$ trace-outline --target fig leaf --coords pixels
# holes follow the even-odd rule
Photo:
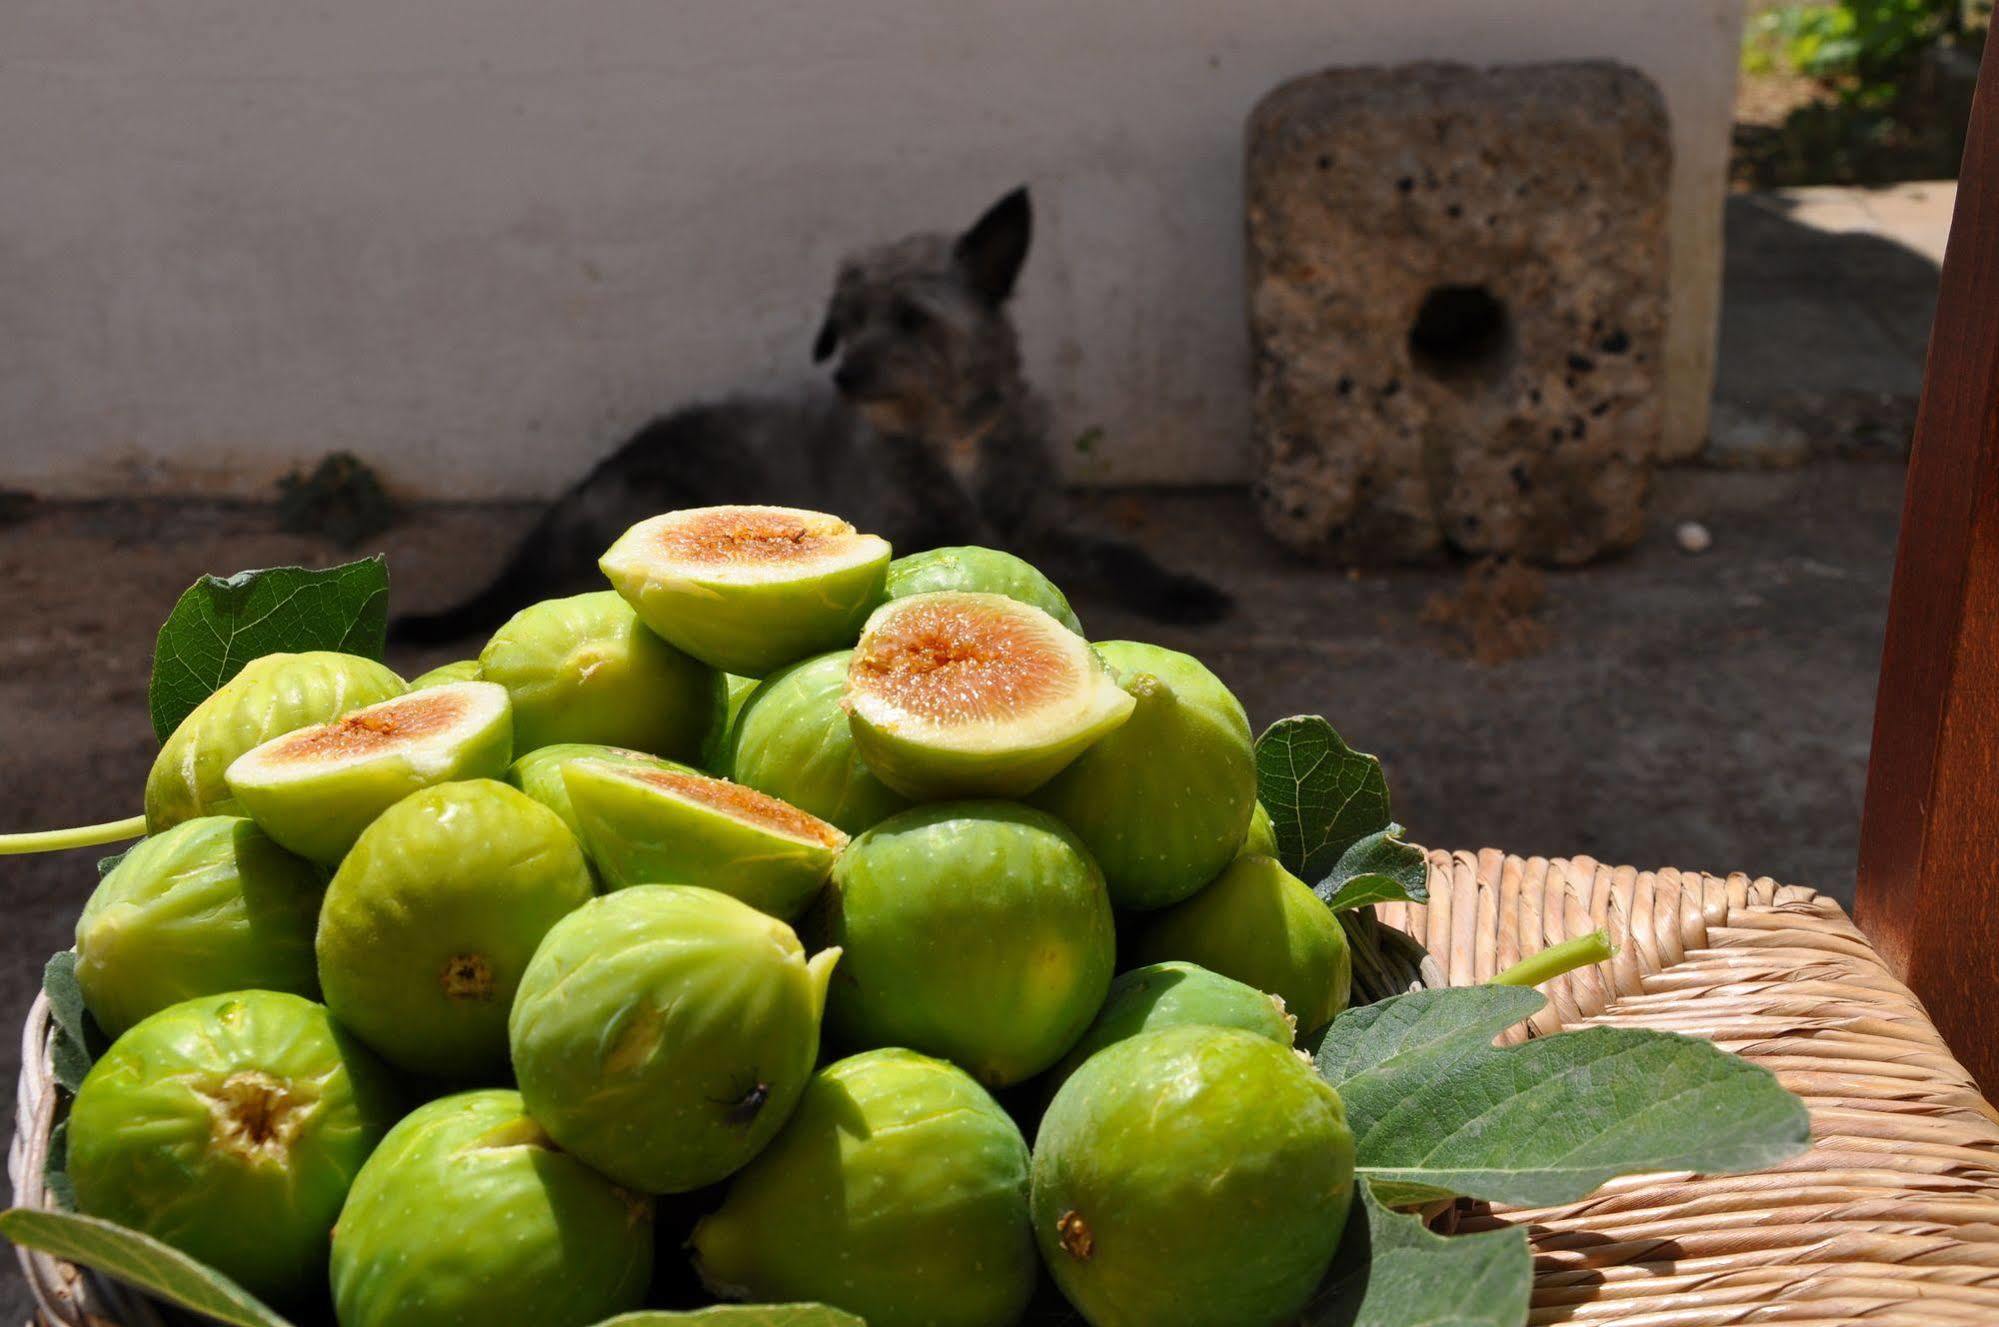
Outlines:
[[[1315,1066],[1340,1092],[1356,1140],[1357,1171],[1388,1206],[1407,1206],[1460,1195],[1531,1208],[1575,1201],[1618,1175],[1670,1171],[1712,1174],[1761,1169],[1796,1155],[1808,1144],[1809,1120],[1804,1104],[1767,1071],[1700,1039],[1643,1029],[1594,1027],[1497,1049],[1492,1037],[1540,1008],[1545,999],[1528,988],[1483,986],[1413,992],[1349,1011],[1334,1021],[1316,1049]]]
[[[1341,856],[1333,868],[1313,889],[1335,913],[1380,902],[1399,901],[1427,904],[1428,862],[1423,850],[1407,843],[1403,826],[1393,823],[1356,841]]]
[[[56,1081],[67,1092],[74,1094],[105,1042],[85,1010],[80,987],[75,976],[77,954],[66,949],[51,957],[44,968],[43,987],[49,999],[53,1026],[51,1054]]]
[[[1521,1327],[1528,1319],[1533,1267],[1524,1229],[1512,1227],[1475,1234],[1445,1237],[1431,1232],[1419,1218],[1395,1213],[1362,1185],[1361,1198],[1351,1209],[1346,1234],[1324,1286],[1302,1317],[1303,1327],[1402,1327],[1417,1323],[1453,1327]]]
[[[163,742],[203,699],[234,677],[250,660],[272,652],[337,651],[380,661],[385,647],[388,577],[385,559],[381,555],[325,569],[285,567],[240,572],[226,578],[204,576],[182,594],[158,635],[149,690],[149,702],[155,734]]]
[[[595,1327],[866,1327],[862,1319],[846,1312],[816,1304],[782,1304],[778,1305],[725,1305],[687,1311],[636,1311],[604,1320]]]
[[[228,1278],[163,1243],[115,1223],[76,1214],[16,1208],[0,1214],[0,1235],[17,1244],[78,1263],[233,1327],[290,1327],[287,1322]]]
[[[1265,731],[1255,746],[1259,798],[1271,817],[1284,867],[1306,882],[1327,878],[1351,846],[1391,825],[1389,792],[1379,759],[1352,750],[1322,716],[1296,716],[1278,721]]]

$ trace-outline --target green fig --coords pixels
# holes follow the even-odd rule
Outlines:
[[[1250,823],[1239,855],[1256,855],[1278,858],[1280,854],[1274,824],[1268,811],[1259,800],[1254,806]]]
[[[321,986],[336,1017],[390,1061],[414,1073],[453,1080],[501,1075],[507,1066],[507,1017],[522,974],[548,929],[593,896],[593,884],[581,850],[557,814],[503,783],[475,780],[423,789],[392,807],[365,830],[327,888],[315,944]]]
[[[882,1049],[840,1060],[814,1075],[789,1123],[768,1148],[733,1180],[722,1206],[697,1224],[691,1243],[700,1275],[712,1291],[725,1297],[770,1303],[813,1301],[855,1313],[873,1327],[1009,1327],[1019,1321],[1035,1288],[1039,1269],[1027,1212],[1028,1152],[1016,1126],[989,1094],[957,1067],[904,1049]]]
[[[694,760],[721,719],[724,704],[721,675],[663,641],[641,624],[630,606],[614,592],[607,590],[536,603],[520,611],[497,631],[480,655],[481,676],[506,688],[513,704],[515,753],[557,743],[605,744],[652,753],[675,760]]]
[[[836,865],[819,924],[844,955],[829,997],[829,1022],[846,1044],[858,1048],[902,1046],[953,1060],[990,1088],[1021,1082],[1054,1064],[1078,1039],[1103,1001],[1116,962],[1113,917],[1100,872],[1073,833],[1045,813],[999,801],[923,806],[890,818],[855,840]]]
[[[1257,780],[1249,722],[1241,704],[1213,673],[1190,655],[1133,642],[1106,642],[1096,649],[1137,703],[1126,722],[1093,745],[1031,798],[1075,829],[1102,868],[1115,906],[1133,911],[1163,907],[1189,897],[1217,875],[1237,855],[1252,821]]]
[[[153,764],[144,790],[148,832],[156,834],[185,820],[206,815],[241,814],[225,780],[225,771],[237,757],[276,736],[336,718],[350,710],[402,695],[407,689],[402,680],[380,663],[354,655],[319,651],[265,655],[250,661],[231,680],[205,698],[167,738]]]
[[[102,1029],[113,1038],[160,1009],[199,996],[254,989],[287,992],[314,999],[319,994],[312,943],[324,885],[320,873],[308,863],[280,849],[249,820],[235,817],[203,817],[183,822],[138,844],[104,877],[85,906],[76,928],[76,978],[86,1005]]]
[[[966,591],[999,594],[1041,609],[1078,636],[1085,634],[1064,593],[1034,566],[1013,554],[985,546],[940,547],[894,559],[888,566],[885,591],[888,599],[906,598],[919,594],[947,591]]]
[[[1084,1063],[1055,1094],[1036,1137],[1032,1175],[1032,1214],[1037,1242],[1057,1285],[1093,1327],[1265,1327],[1294,1320],[1317,1289],[1341,1240],[1353,1195],[1355,1151],[1340,1099],[1301,1056],[1263,1036],[1233,1028],[1178,1026],[1141,1033],[1104,1049]]]
[[[798,1101],[816,1059],[827,978],[840,955],[833,949],[810,958],[786,924],[711,889],[642,885],[597,898],[556,924],[547,934],[522,980],[509,1025],[512,1060],[526,1106],[561,1147],[625,1185],[652,1193],[682,1192],[718,1181],[742,1166],[774,1137]]]
[[[1128,971],[1114,980],[1101,1010],[1081,1039],[1047,1077],[1048,1091],[1053,1092],[1085,1061],[1108,1046],[1150,1030],[1183,1025],[1230,1027],[1252,1032],[1287,1048],[1293,1044],[1296,1027],[1281,998],[1191,963],[1173,961],[1154,964]]]
[[[795,508],[763,506],[716,506],[672,512],[637,524],[617,540],[600,561],[601,570],[649,628],[682,651],[724,672],[760,677],[798,659],[852,644],[870,608],[879,601],[891,552],[887,542],[831,515]]]
[[[701,752],[701,768],[720,777],[732,777],[731,754],[737,722],[752,694],[760,685],[759,679],[724,673],[722,677],[725,690],[725,709],[723,719],[711,733]]]
[[[419,789],[454,780],[500,777],[511,758],[511,712],[506,690],[490,682],[461,682],[435,686],[353,711],[331,722],[282,735],[238,757],[227,770],[228,784],[244,811],[280,845],[314,861],[337,863],[371,821],[396,802]]]
[[[574,760],[563,765],[563,776],[587,851],[607,886],[614,889],[640,884],[686,884],[716,889],[781,919],[795,917],[818,893],[848,837],[836,828],[767,794],[724,780],[691,772],[649,769],[608,761]]]
[[[659,757],[617,747],[580,743],[561,743],[538,748],[520,755],[507,770],[506,781],[557,814],[581,843],[582,830],[563,778],[563,768],[573,760],[591,759],[629,765],[636,768],[671,770],[687,768]]]
[[[357,1177],[332,1240],[331,1281],[339,1327],[471,1327],[475,1324],[521,1324],[525,1327],[584,1327],[641,1305],[654,1261],[652,1200],[621,1188],[556,1147],[524,1109],[518,1092],[485,1089],[449,1096],[418,1107],[392,1129]]]
[[[858,834],[911,804],[873,775],[859,758],[844,705],[850,651],[840,650],[794,664],[769,676],[745,705],[732,733],[729,767],[733,779],[781,799],[835,825],[850,835]]]
[[[446,663],[417,676],[410,681],[409,689],[413,691],[451,683],[483,680],[480,662],[476,659],[466,659]]]
[[[865,764],[883,783],[912,799],[969,796],[1020,797],[1036,789],[1130,717],[1135,705],[1087,643],[1039,609],[996,594],[940,592],[889,601],[870,617],[849,662],[847,702],[853,738]]]
[[[1237,858],[1213,883],[1191,898],[1156,915],[1140,935],[1135,947],[1137,960],[1148,963],[1177,959],[1197,964],[1281,998],[1297,1021],[1300,1036],[1310,1036],[1347,1007],[1351,983],[1351,955],[1344,929],[1322,900],[1272,858],[1249,856]]]
[[[335,1025],[323,1007],[293,994],[244,990],[201,997],[167,1007],[134,1025],[92,1066],[73,1102],[67,1129],[67,1167],[80,1211],[147,1233],[218,1270],[256,1295],[282,1303],[305,1301],[323,1282],[330,1234],[354,1176],[396,1116],[399,1101],[390,1075],[365,1048]]]

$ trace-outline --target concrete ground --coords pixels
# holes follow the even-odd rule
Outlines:
[[[1659,477],[1650,536],[1627,557],[1546,579],[1543,652],[1494,666],[1468,660],[1423,608],[1463,583],[1452,567],[1354,577],[1289,561],[1259,534],[1247,498],[1235,491],[1107,497],[1107,511],[1165,558],[1199,566],[1235,593],[1243,608],[1231,622],[1199,630],[1158,630],[1082,593],[1076,604],[1094,638],[1146,637],[1201,655],[1239,692],[1258,726],[1293,712],[1319,712],[1387,764],[1397,814],[1422,843],[1777,875],[1849,898],[1877,668],[1901,499],[1898,435],[1920,383],[1922,341],[1935,280],[1936,199],[1733,199],[1720,402],[1733,446],[1714,460],[1751,469],[1681,469]],[[153,630],[198,573],[343,556],[315,540],[278,533],[269,508],[179,503],[42,506],[0,529],[0,830],[43,828],[132,815],[154,750],[144,697]],[[94,883],[93,850],[39,858],[0,858],[0,1028],[18,1027],[48,954],[68,945],[74,918]],[[442,603],[478,583],[530,517],[522,507],[426,507],[383,538],[403,608]],[[0,1272],[0,1322],[23,1319],[27,1303],[9,1258]],[[1672,532],[1685,519],[1704,522],[1714,546],[1699,556],[1680,551]],[[18,1070],[14,1037],[0,1037],[0,1083]],[[450,656],[444,652],[391,659],[410,674]]]

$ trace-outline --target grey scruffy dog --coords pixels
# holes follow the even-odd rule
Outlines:
[[[1207,581],[1162,567],[1138,547],[1079,518],[1068,502],[1048,448],[1042,411],[1022,378],[1015,330],[1005,309],[1030,245],[1029,194],[1021,188],[1005,196],[962,235],[920,234],[854,255],[843,264],[812,354],[817,363],[839,357],[832,376],[837,395],[795,400],[738,399],[690,407],[650,422],[548,509],[492,584],[455,609],[397,620],[394,636],[410,643],[443,642],[490,631],[519,609],[538,599],[601,585],[595,561],[620,533],[641,519],[672,509],[730,503],[789,505],[833,512],[889,539],[899,554],[961,543],[1000,546],[1027,558],[1065,588],[1090,586],[1155,621],[1188,623],[1212,621],[1228,613],[1230,599]]]

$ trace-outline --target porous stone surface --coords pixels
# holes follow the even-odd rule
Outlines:
[[[1423,560],[1449,549],[1570,565],[1634,543],[1641,533],[1649,470],[1661,447],[1667,282],[1668,115],[1658,89],[1638,71],[1605,61],[1479,69],[1442,63],[1328,70],[1282,84],[1254,108],[1247,130],[1248,302],[1256,369],[1255,427],[1261,458],[1257,503],[1268,530],[1289,548],[1347,563]]]

